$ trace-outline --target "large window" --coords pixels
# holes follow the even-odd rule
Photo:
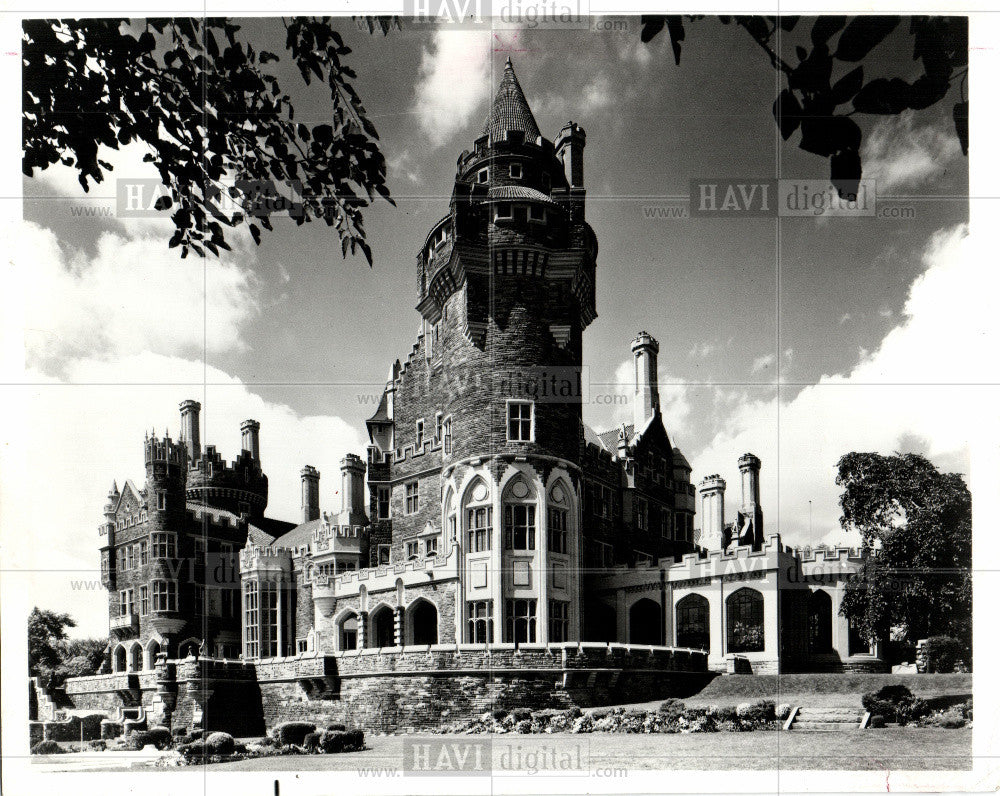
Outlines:
[[[764,650],[764,617],[763,598],[759,591],[748,588],[742,588],[731,595],[726,601],[727,623],[727,653],[759,652]]]
[[[171,558],[176,557],[176,542],[174,534],[170,533],[155,533],[151,535],[152,549],[152,556],[155,558]]]
[[[563,642],[568,640],[569,618],[569,603],[565,601],[551,600],[549,603],[549,642]]]
[[[504,512],[504,528],[505,550],[535,550],[535,505],[506,505]]]
[[[153,598],[152,609],[154,612],[163,611],[177,611],[177,584],[171,581],[155,580],[152,584],[152,594]]]
[[[548,512],[548,548],[550,552],[565,554],[568,552],[567,513],[564,509],[550,508]]]
[[[492,600],[480,600],[467,603],[467,630],[469,643],[493,643],[493,623]]]
[[[692,594],[685,597],[678,602],[676,608],[676,646],[696,649],[709,649],[710,644],[709,625],[709,604],[707,599],[700,595]]]
[[[139,542],[139,565],[143,566],[147,564],[149,559],[148,540],[143,540]]]
[[[533,402],[519,401],[509,401],[507,405],[507,437],[509,441],[525,442],[533,440]]]
[[[149,612],[149,588],[145,585],[139,586],[139,616],[146,616]]]
[[[407,514],[415,514],[419,509],[419,482],[415,481],[405,485],[405,505]]]
[[[250,580],[244,582],[245,656],[249,658],[267,657],[275,657],[283,653],[279,630],[279,614],[280,604],[279,595],[280,583],[269,580],[256,581]]]
[[[126,617],[133,613],[133,590],[128,589],[126,590],[121,590],[119,596],[119,616]]]
[[[508,599],[506,603],[505,620],[505,640],[516,644],[523,643],[534,643],[536,639],[536,599]]]
[[[388,520],[390,517],[390,488],[381,486],[377,488],[377,520]]]
[[[488,506],[472,507],[467,510],[468,522],[468,539],[467,552],[483,552],[491,549],[492,521],[492,508]]]
[[[257,583],[249,582],[245,584],[244,599],[244,656],[251,659],[260,658],[259,623],[259,596],[256,584]]]

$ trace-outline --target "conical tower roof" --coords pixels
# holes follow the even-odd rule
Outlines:
[[[533,142],[541,135],[540,131],[515,74],[509,56],[506,61],[502,78],[482,133],[489,135],[492,140],[502,140],[505,136],[506,131],[522,131],[526,141]]]

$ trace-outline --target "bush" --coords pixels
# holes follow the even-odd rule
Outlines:
[[[306,735],[317,730],[315,724],[304,722],[286,722],[276,727],[274,732],[275,738],[280,745],[288,745],[292,744],[302,746]]]
[[[960,708],[954,707],[923,718],[919,722],[921,726],[925,726],[945,728],[960,728],[966,726],[966,720]]]
[[[204,738],[204,730],[200,729],[192,729],[187,735],[189,742],[200,740]]]
[[[338,753],[345,750],[348,732],[342,731],[333,731],[327,730],[322,733],[320,740],[320,745],[324,753]]]
[[[106,741],[101,739],[89,741],[88,747],[93,751],[104,751],[107,749],[107,745]]]
[[[195,760],[204,759],[206,755],[205,741],[199,739],[190,743],[184,744],[178,747],[177,751],[189,762]]]
[[[674,721],[683,715],[685,707],[682,701],[674,698],[670,698],[661,703],[658,709],[659,714],[669,721]]]
[[[168,748],[171,744],[173,739],[169,728],[162,726],[154,726],[145,731],[143,739],[146,744],[153,744],[157,749],[162,750]]]
[[[515,727],[515,731],[521,734],[531,734],[531,727],[532,723],[530,719],[522,719],[516,723]]]
[[[787,703],[782,703],[775,708],[775,718],[782,721],[788,718],[793,707]]]
[[[971,722],[973,718],[973,701],[971,697],[970,699],[963,703],[960,707],[963,716],[966,720]]]
[[[888,720],[893,720],[903,726],[931,713],[929,707],[925,701],[914,697],[912,693],[906,686],[900,684],[886,685],[877,692],[870,692],[863,695],[862,700],[863,707],[872,714],[881,716]]]
[[[494,720],[499,721],[503,720],[508,714],[508,711],[504,709],[497,709],[492,712],[492,716]]]
[[[346,725],[342,723],[336,723],[336,722],[328,725],[326,729],[330,731],[346,731],[347,729]]]
[[[964,664],[968,657],[968,650],[962,642],[955,638],[947,636],[934,636],[927,639],[924,645],[927,664],[927,672],[934,673],[950,673],[956,670],[956,665]]]
[[[523,721],[531,719],[531,710],[524,708],[516,708],[512,713],[515,723],[519,723]]]
[[[583,715],[583,713],[580,707],[573,705],[566,713],[567,718],[574,720],[578,718]]]
[[[321,732],[313,732],[306,735],[304,739],[303,745],[306,750],[312,752],[318,751],[322,734]]]
[[[213,732],[205,739],[204,744],[206,752],[211,755],[229,755],[234,751],[235,745],[235,741],[232,735],[224,732]]]
[[[44,740],[34,745],[30,750],[31,754],[40,754],[44,755],[53,754],[61,754],[65,751],[57,742],[49,740]]]

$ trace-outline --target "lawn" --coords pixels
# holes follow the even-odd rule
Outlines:
[[[537,759],[564,759],[573,761],[566,773],[605,770],[641,770],[674,769],[727,770],[819,769],[832,770],[958,770],[971,768],[971,729],[892,728],[877,730],[846,732],[767,732],[687,734],[643,734],[441,735],[421,734],[368,738],[368,751],[327,755],[303,755],[252,759],[204,766],[210,771],[401,771],[407,756],[412,756],[412,744],[427,744],[435,760],[442,744],[461,747],[485,744],[492,757],[497,775],[510,771],[527,771],[526,765],[515,765],[515,756],[534,752]],[[161,771],[191,771],[190,767],[151,770]]]

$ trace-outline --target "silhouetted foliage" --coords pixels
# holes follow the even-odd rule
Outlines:
[[[351,82],[357,74],[341,60],[351,52],[329,17],[284,18],[285,46],[307,86],[314,80],[328,84],[331,105],[327,120],[318,124],[295,122],[295,107],[268,66],[280,58],[241,39],[241,26],[226,18],[26,20],[22,25],[24,174],[31,176],[57,162],[75,168],[84,191],[103,180],[112,166],[100,158],[101,145],[113,149],[140,140],[150,148],[144,160],[155,165],[166,188],[155,209],[169,210],[176,229],[168,245],[181,247],[181,256],[229,249],[224,230],[245,223],[257,244],[275,212],[289,212],[298,225],[320,218],[337,231],[344,256],[359,249],[372,264],[361,212],[377,195],[392,203],[385,180],[387,166],[378,146],[378,134]],[[356,22],[368,30],[386,33],[399,22],[391,17],[357,18]]]
[[[863,170],[860,154],[862,134],[856,122],[850,118],[854,113],[893,115],[908,109],[923,110],[942,100],[956,80],[961,84],[961,99],[953,107],[953,120],[963,153],[968,155],[968,102],[964,93],[968,62],[968,23],[966,17],[909,17],[909,34],[913,40],[913,61],[920,61],[924,73],[911,82],[899,77],[865,80],[863,63],[830,84],[836,61],[845,64],[861,62],[901,24],[902,16],[826,16],[814,18],[808,39],[812,47],[796,46],[797,64],[784,60],[777,44],[783,34],[790,34],[803,19],[797,16],[720,16],[720,22],[742,27],[766,53],[773,67],[784,75],[785,85],[776,98],[772,110],[782,138],[786,140],[797,130],[801,130],[799,148],[830,159],[830,179],[843,199],[856,195]],[[704,18],[700,15],[642,16],[642,42],[649,42],[666,28],[676,64],[680,62],[681,44],[685,39],[685,22]]]
[[[29,675],[41,677],[48,681],[95,674],[102,660],[107,644],[106,640],[92,639],[67,639],[67,629],[77,626],[75,622],[68,614],[42,610],[35,607],[28,618],[28,643]]]

